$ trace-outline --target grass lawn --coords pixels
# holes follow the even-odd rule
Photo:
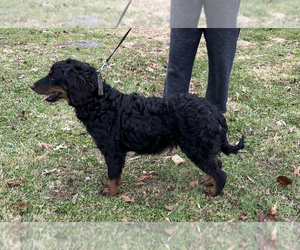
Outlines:
[[[131,221],[172,222],[224,222],[228,221],[257,222],[268,216],[272,207],[278,222],[300,221],[300,176],[294,173],[294,167],[300,167],[300,45],[300,29],[242,29],[240,36],[231,78],[227,117],[229,141],[234,144],[242,135],[246,135],[246,149],[238,155],[222,156],[223,167],[228,176],[226,185],[220,196],[206,198],[203,185],[195,183],[206,175],[192,164],[179,149],[159,155],[137,155],[129,153],[123,173],[124,180],[118,196],[108,198],[99,196],[102,178],[106,179],[106,164],[84,127],[77,119],[73,110],[64,100],[53,104],[43,103],[43,97],[34,93],[29,87],[33,82],[46,75],[54,61],[63,60],[69,57],[90,63],[98,68],[110,54],[126,31],[125,29],[66,29],[0,29],[0,90],[1,94],[0,107],[0,221],[38,221],[42,222],[57,221],[65,222],[76,221],[90,222],[111,221],[127,222]],[[162,96],[168,58],[169,29],[133,29],[102,75],[112,86],[125,93],[137,92],[146,96]],[[201,96],[205,94],[208,71],[206,47],[203,39],[197,54],[190,91]],[[89,47],[80,47],[77,42],[100,41],[101,46]],[[277,176],[285,176],[293,182],[283,187],[277,181]],[[169,158],[176,154],[185,159],[185,163],[177,165]],[[152,177],[143,181],[145,185],[138,186],[140,176],[151,173]],[[16,183],[20,185],[9,187],[8,182]],[[77,193],[78,199],[72,201]]]
[[[26,1],[14,0],[6,1],[2,0],[0,7],[0,11],[1,27],[26,27],[30,28],[45,27],[51,27],[74,28],[78,27],[95,28],[112,28],[116,26],[129,0],[109,0],[104,1],[94,0],[85,1],[77,0],[66,0],[62,1],[56,0],[44,1],[40,0],[32,1]],[[299,0],[241,0],[238,18],[238,27],[249,28],[247,27],[296,28],[300,26],[300,11]],[[170,11],[170,1],[160,0],[146,1],[148,0],[133,0],[130,5],[119,27],[146,27],[156,28],[169,27]],[[206,26],[204,10],[202,11],[199,26],[204,27]]]

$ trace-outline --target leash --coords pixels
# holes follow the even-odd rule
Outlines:
[[[114,54],[126,38],[129,33],[131,30],[131,28],[130,28],[123,37],[115,49],[107,59],[103,61],[103,63],[102,67],[98,70],[97,69],[98,77],[98,95],[103,95],[103,82],[102,78],[101,73],[106,66],[107,66],[109,61]]]
[[[124,16],[128,8],[131,3],[132,0],[130,0],[123,12],[115,28],[119,28],[118,27]]]

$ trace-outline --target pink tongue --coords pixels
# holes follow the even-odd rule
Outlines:
[[[48,97],[49,98],[52,94],[53,93],[50,94],[45,96],[44,99],[44,103]]]

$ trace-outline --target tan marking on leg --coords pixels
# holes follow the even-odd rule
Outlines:
[[[212,188],[205,191],[206,195],[211,196],[215,196],[217,192],[217,183],[214,178],[211,177],[211,180],[213,184],[213,187]]]
[[[117,194],[119,190],[119,188],[121,184],[122,178],[120,177],[121,178],[116,179],[118,178],[114,179],[110,180],[110,181],[107,188],[103,189],[100,193],[102,196],[112,196]]]

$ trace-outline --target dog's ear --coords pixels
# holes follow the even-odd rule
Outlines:
[[[68,87],[69,97],[70,101],[69,104],[73,106],[83,105],[86,101],[92,94],[97,88],[98,80],[97,75],[95,72],[89,71],[85,71],[73,69],[71,69],[67,72],[65,72],[65,79],[67,83]]]

